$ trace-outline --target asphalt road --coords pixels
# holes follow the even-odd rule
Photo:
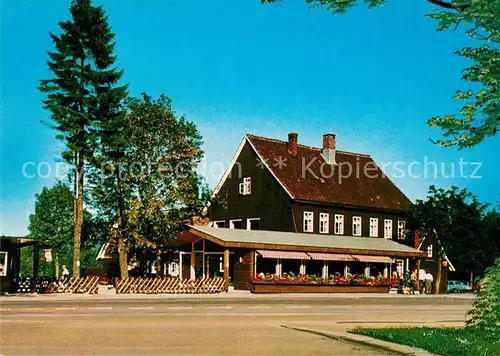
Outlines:
[[[358,325],[380,326],[390,324],[402,324],[461,325],[464,321],[466,312],[472,302],[471,298],[387,297],[360,298],[353,295],[337,298],[278,296],[273,297],[219,298],[158,298],[66,299],[35,298],[0,300],[1,324],[0,355],[13,355],[213,355],[389,355],[389,353],[359,345],[284,328],[283,326],[311,326],[333,330],[345,330]]]

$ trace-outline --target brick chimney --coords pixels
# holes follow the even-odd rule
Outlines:
[[[297,142],[298,134],[296,133],[289,133],[288,136],[288,150],[291,155],[295,157],[297,156]]]
[[[414,248],[419,249],[420,246],[423,240],[423,235],[421,231],[415,231],[414,236]]]
[[[326,163],[330,165],[336,165],[335,150],[336,152],[336,135],[334,134],[324,134],[323,137],[323,146],[322,155]]]
[[[324,134],[323,137],[323,150],[328,150],[330,149],[335,150],[336,148],[336,135],[334,134]]]

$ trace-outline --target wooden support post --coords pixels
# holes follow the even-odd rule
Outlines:
[[[193,251],[191,252],[190,261],[190,278],[191,280],[195,280],[195,252]]]
[[[349,272],[349,267],[347,262],[346,261],[344,268],[344,276],[346,279]]]
[[[182,272],[183,274],[183,265],[182,256],[183,256],[182,252],[179,252],[179,278],[181,281],[183,277]]]
[[[34,253],[33,260],[33,280],[31,281],[32,285],[30,287],[32,293],[36,293],[36,285],[38,276],[39,268],[39,246],[40,245],[36,244],[33,247],[33,255]]]
[[[305,261],[303,260],[301,260],[300,271],[299,269],[299,274],[305,275],[306,273],[306,268]]]
[[[434,278],[434,285],[435,291],[434,289],[434,294],[440,294],[441,284],[442,265],[443,263],[442,253],[440,253],[438,257],[438,262],[436,275]]]
[[[225,286],[225,290],[227,293],[229,286],[229,251],[227,248],[224,252],[224,274]]]
[[[195,242],[192,242],[191,244],[191,248],[190,265],[190,280],[195,280],[195,261],[196,263],[195,256]]]
[[[254,262],[253,275],[256,276],[257,276],[257,254],[255,251],[253,252]]]
[[[416,275],[416,288],[419,292],[420,290],[420,265],[421,261],[420,257],[417,261],[416,268],[417,268]]]
[[[38,276],[39,268],[39,248],[38,244],[35,244],[33,247],[33,276],[35,280]]]

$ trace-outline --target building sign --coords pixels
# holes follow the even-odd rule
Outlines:
[[[0,251],[0,276],[7,276],[7,271],[8,257],[8,253],[3,251]]]

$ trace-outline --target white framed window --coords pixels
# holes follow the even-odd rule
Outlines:
[[[405,235],[405,221],[398,220],[398,239],[404,239]]]
[[[378,237],[378,218],[370,218],[370,229],[369,236],[372,237]]]
[[[357,216],[353,216],[352,225],[352,234],[355,236],[361,236],[361,217]]]
[[[244,177],[243,180],[243,182],[239,184],[239,194],[242,195],[250,195],[251,193],[251,177]]]
[[[321,233],[328,234],[329,232],[329,214],[327,213],[320,213],[319,218],[319,232]]]
[[[224,228],[225,226],[225,221],[223,220],[221,221],[214,221],[213,226],[213,227],[220,228]]]
[[[303,214],[303,231],[306,232],[313,232],[313,228],[314,218],[313,212],[309,212],[305,211]]]
[[[428,245],[427,250],[427,256],[428,258],[432,258],[433,256],[433,245]]]
[[[260,230],[260,218],[248,218],[247,220],[246,229],[249,230]]]
[[[229,228],[234,229],[242,229],[242,219],[234,219],[229,221]]]
[[[334,219],[334,233],[339,235],[343,235],[344,233],[344,216],[340,214],[335,214]]]
[[[392,231],[393,223],[391,219],[385,219],[384,222],[384,238],[388,239],[392,239]]]
[[[0,276],[7,276],[8,258],[8,252],[4,251],[0,251]]]

